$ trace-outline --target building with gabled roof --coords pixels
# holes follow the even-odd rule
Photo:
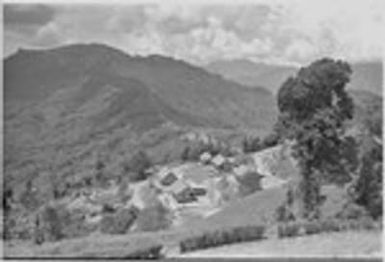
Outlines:
[[[162,185],[163,186],[169,186],[178,180],[178,178],[173,172],[169,172],[165,177],[164,176],[160,182]]]

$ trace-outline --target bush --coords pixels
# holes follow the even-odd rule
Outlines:
[[[374,219],[382,217],[383,209],[382,182],[383,172],[382,167],[383,158],[382,151],[382,145],[375,144],[375,142],[373,142],[367,146],[370,148],[367,152],[365,152],[361,160],[362,162],[361,168],[359,172],[359,176],[357,182],[355,186],[355,193],[356,203],[366,208],[366,209]]]
[[[352,220],[354,219],[349,220],[345,220],[343,223],[343,228],[346,230],[368,230],[377,229],[378,227],[375,221],[369,217],[368,217],[357,220]]]
[[[326,221],[321,221],[321,228],[323,232],[337,232],[341,230],[341,228],[338,221],[334,220],[324,220]]]
[[[283,204],[282,204],[275,210],[276,221],[281,222],[289,222],[294,220],[295,218],[290,209],[287,205]]]
[[[124,172],[129,174],[129,180],[134,182],[139,181],[141,181],[147,179],[150,174],[146,170],[151,167],[151,161],[147,154],[142,151],[140,151],[135,154],[132,157],[128,163],[123,163],[123,168]]]
[[[310,222],[307,222],[302,225],[304,229],[305,234],[309,235],[313,234],[317,234],[322,232],[323,231],[322,224],[318,221],[314,221]]]
[[[64,231],[64,226],[67,224],[65,220],[68,218],[69,214],[64,207],[60,206],[49,205],[43,207],[38,213],[35,220],[35,227],[34,238],[35,242],[39,244],[45,241],[56,241],[61,239],[65,236]]]
[[[360,219],[369,215],[365,208],[365,207],[352,203],[347,203],[343,208],[336,216],[340,219]]]
[[[124,259],[159,259],[164,258],[164,256],[161,252],[163,247],[162,245],[157,245],[143,250],[139,250],[132,253],[124,257]]]
[[[184,240],[180,242],[180,249],[182,253],[183,253],[200,249],[204,249],[221,245],[247,241],[258,240],[263,239],[265,231],[265,226],[245,226],[243,227],[239,227],[223,230],[219,230],[211,232],[207,232],[200,236],[189,238]]]
[[[261,175],[255,172],[248,172],[242,176],[236,178],[240,185],[240,195],[242,196],[246,196],[251,194],[258,190],[262,190],[261,183]]]
[[[100,223],[100,228],[101,232],[109,234],[125,234],[134,222],[136,218],[137,215],[135,210],[126,208],[118,211],[117,213],[113,214],[108,214],[104,215]]]
[[[292,237],[298,236],[300,233],[301,226],[297,223],[288,223],[286,224],[282,224],[278,225],[278,236],[279,238]]]
[[[155,231],[168,228],[170,226],[171,222],[169,211],[164,207],[160,204],[157,204],[159,205],[149,207],[144,209],[140,211],[139,212],[137,220],[137,224],[138,230],[145,231]]]
[[[114,207],[109,204],[103,204],[102,209],[102,213],[114,213],[116,211]]]

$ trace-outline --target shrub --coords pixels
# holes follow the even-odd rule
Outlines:
[[[364,217],[368,216],[368,213],[363,206],[360,206],[356,204],[352,203],[348,203],[348,204],[344,206],[344,208],[335,216],[340,219],[360,219]]]
[[[132,197],[132,192],[130,192],[129,183],[128,178],[121,178],[121,180],[119,184],[118,193],[118,197],[121,203],[125,203],[131,199]]]
[[[357,220],[352,220],[354,219],[346,220],[344,222],[344,229],[355,230],[368,230],[377,229],[377,226],[374,220],[369,217],[368,217]]]
[[[128,163],[124,163],[123,168],[125,173],[128,173],[130,181],[141,181],[147,179],[150,174],[146,171],[147,169],[151,167],[151,161],[147,154],[142,151],[140,151],[135,154],[132,157]]]
[[[162,251],[163,246],[161,245],[157,245],[141,250],[138,250],[124,257],[126,259],[160,259],[164,257],[164,256],[161,251]]]
[[[169,211],[164,207],[160,204],[157,204],[157,205],[146,208],[140,211],[139,212],[137,220],[137,225],[139,230],[144,231],[155,231],[168,228],[170,226],[171,222]]]
[[[63,228],[65,224],[65,219],[68,218],[68,213],[63,206],[59,206],[49,205],[43,207],[38,213],[35,220],[35,227],[34,238],[36,243],[41,243],[45,241],[56,241],[61,239],[65,236]]]
[[[292,221],[295,219],[294,216],[291,211],[289,207],[288,209],[288,206],[284,204],[282,204],[275,210],[276,221],[281,222],[287,222]]]
[[[318,221],[310,221],[312,222],[307,222],[302,225],[304,229],[305,233],[306,234],[308,235],[321,233],[323,229],[321,223]]]
[[[324,220],[326,221],[321,221],[321,228],[323,232],[333,232],[340,231],[341,229],[339,224],[338,221],[334,220]]]
[[[255,172],[248,172],[242,176],[236,178],[240,185],[240,192],[241,196],[246,196],[251,194],[258,190],[261,190],[261,175]]]
[[[102,213],[114,213],[116,211],[114,207],[109,204],[105,203],[107,204],[103,204],[102,209]]]
[[[254,240],[261,240],[264,236],[265,230],[265,226],[245,226],[241,227],[237,227],[229,229],[213,231],[214,232],[207,232],[202,235],[186,239],[180,242],[180,249],[182,253],[183,253],[200,249],[204,249],[221,245]]]
[[[247,153],[256,152],[262,149],[262,143],[259,137],[254,138],[246,137],[242,142],[242,149],[244,153]]]
[[[278,225],[278,236],[279,238],[292,237],[298,236],[300,232],[300,225],[297,223],[289,223],[285,224],[282,224]]]
[[[382,179],[383,175],[382,164],[383,161],[382,146],[373,142],[367,146],[370,148],[367,152],[365,152],[361,160],[362,163],[361,168],[359,171],[359,176],[355,186],[355,193],[356,203],[360,205],[365,207],[372,217],[376,219],[381,217],[383,212],[383,206],[382,199],[383,201],[382,190]]]
[[[104,215],[100,223],[100,228],[101,232],[109,234],[125,234],[130,227],[134,222],[137,215],[135,210],[125,208],[118,211],[117,213],[113,214],[108,214]]]

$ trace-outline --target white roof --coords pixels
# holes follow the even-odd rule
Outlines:
[[[212,163],[216,165],[220,165],[224,163],[226,159],[221,155],[219,155],[221,154],[217,155],[212,159]]]
[[[202,153],[200,156],[200,160],[204,161],[205,159],[206,161],[211,159],[211,157],[212,157],[210,153],[206,152]]]

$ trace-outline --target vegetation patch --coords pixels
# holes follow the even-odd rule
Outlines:
[[[207,232],[200,236],[189,238],[184,240],[180,242],[180,249],[182,253],[188,252],[201,249],[205,249],[222,245],[249,241],[260,240],[264,238],[265,228],[264,226],[244,226],[242,227],[237,227],[229,229],[218,230],[213,232]]]
[[[279,238],[294,237],[300,235],[300,233],[301,225],[298,223],[289,223],[285,224],[282,224],[278,225],[278,236]]]
[[[157,245],[141,250],[139,250],[135,251],[128,255],[123,258],[127,259],[160,259],[164,257],[163,253],[162,255],[162,250],[163,246],[161,245]]]
[[[164,207],[162,205],[158,204],[158,205],[146,208],[140,211],[139,212],[137,220],[137,229],[140,231],[155,231],[165,229],[169,227],[171,223],[169,211]]]
[[[136,219],[137,215],[137,211],[134,209],[121,209],[123,210],[119,210],[117,213],[111,214],[105,214],[102,219],[100,225],[100,229],[102,233],[111,234],[123,234],[127,232],[127,231],[133,224]]]

